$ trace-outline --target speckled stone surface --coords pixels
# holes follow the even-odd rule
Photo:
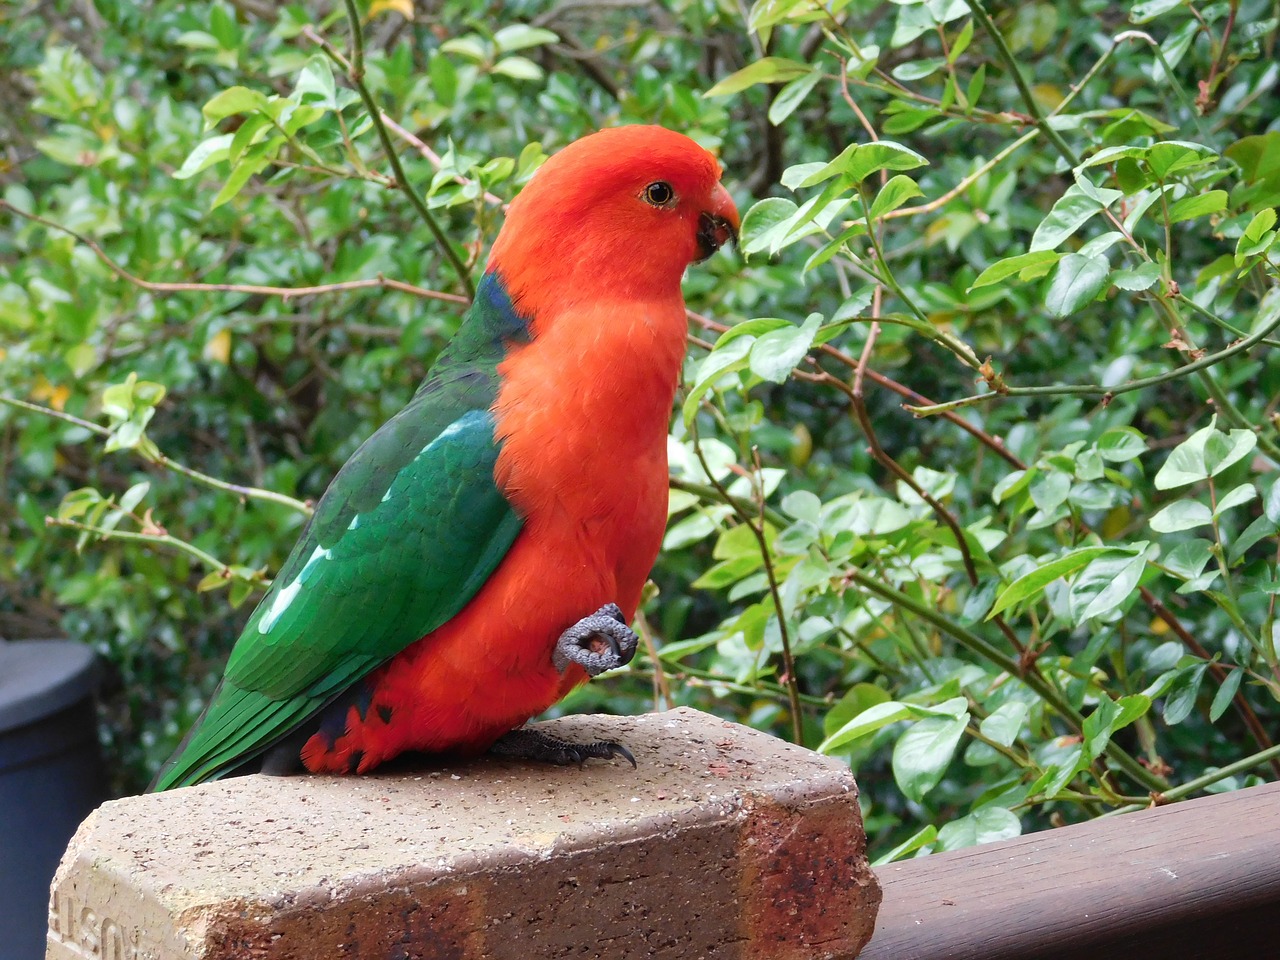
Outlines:
[[[688,708],[631,718],[586,716],[547,722],[539,728],[574,740],[616,739],[635,753],[638,770],[621,761],[563,768],[487,758],[465,763],[428,760],[362,778],[251,776],[105,804],[85,821],[67,850],[52,889],[47,960],[155,960],[245,958],[422,960],[488,958],[647,958],[651,960],[852,958],[871,935],[881,892],[866,862],[855,784],[844,764]]]

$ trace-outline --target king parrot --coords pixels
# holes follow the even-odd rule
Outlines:
[[[630,754],[617,743],[571,744],[520,727],[589,677],[630,661],[638,640],[629,628],[663,535],[668,501],[667,430],[688,332],[680,281],[686,268],[736,237],[739,219],[713,156],[690,138],[657,126],[626,126],[587,135],[548,159],[510,206],[471,308],[408,405],[373,434],[337,473],[285,563],[232,649],[222,680],[203,714],[151,785],[157,790],[198,783],[257,765],[266,772],[364,773],[404,751],[495,752],[565,763]]]

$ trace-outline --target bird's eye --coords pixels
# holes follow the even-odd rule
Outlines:
[[[657,181],[648,185],[643,192],[643,199],[652,206],[663,207],[668,206],[674,199],[675,193],[670,184],[664,181]]]

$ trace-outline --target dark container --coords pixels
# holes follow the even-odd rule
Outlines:
[[[83,644],[62,640],[0,641],[0,954],[8,960],[39,960],[44,957],[50,882],[65,849],[80,822],[105,799],[105,781],[97,736],[97,722],[93,699],[97,675],[95,653]]]

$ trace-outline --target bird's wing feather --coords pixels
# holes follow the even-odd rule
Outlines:
[[[252,614],[229,659],[225,676],[204,716],[157,777],[156,790],[219,777],[288,734],[353,683],[461,610],[500,563],[521,529],[521,520],[495,485],[493,471],[498,453],[489,406],[496,388],[489,371],[474,371],[432,382],[364,444],[337,475],[272,586]]]

